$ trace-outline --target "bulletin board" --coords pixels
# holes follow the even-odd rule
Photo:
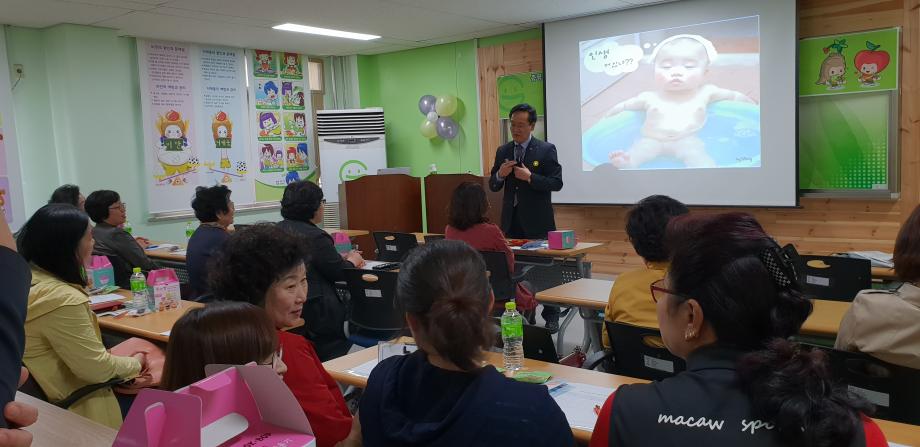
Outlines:
[[[899,69],[900,28],[878,30],[805,39],[799,42],[799,185],[803,195],[835,197],[897,198],[899,190],[898,170]]]

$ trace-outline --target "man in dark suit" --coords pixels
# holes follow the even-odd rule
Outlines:
[[[518,104],[510,110],[512,141],[498,148],[490,179],[490,188],[496,192],[504,188],[501,228],[508,238],[546,239],[548,232],[556,229],[551,198],[551,193],[562,189],[562,168],[558,161],[556,148],[553,144],[541,141],[532,136],[537,117],[535,109],[528,104]],[[542,313],[547,329],[558,330],[559,308],[544,306]]]

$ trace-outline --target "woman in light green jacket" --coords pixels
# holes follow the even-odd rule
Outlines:
[[[40,208],[23,227],[18,240],[20,254],[31,264],[32,279],[25,326],[26,344],[23,362],[51,402],[63,399],[79,388],[115,378],[129,379],[137,376],[147,363],[143,353],[139,353],[132,357],[118,357],[107,352],[103,344],[96,316],[90,308],[88,295],[84,289],[87,280],[82,265],[91,256],[94,243],[88,216],[71,205],[53,204]],[[122,416],[112,389],[108,388],[91,393],[71,406],[71,411],[110,427],[117,428],[122,424]]]

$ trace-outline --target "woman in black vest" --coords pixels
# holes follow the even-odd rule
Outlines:
[[[663,340],[670,352],[686,360],[687,370],[663,381],[649,384],[621,386],[603,405],[590,446],[686,446],[690,445],[771,447],[776,446],[888,446],[883,435],[874,422],[862,415],[870,406],[831,382],[825,355],[799,348],[787,338],[797,333],[812,310],[812,304],[800,291],[794,253],[786,253],[767,235],[757,221],[748,214],[736,213],[716,215],[683,215],[670,222],[666,237],[671,253],[671,268],[664,279],[651,285]]]

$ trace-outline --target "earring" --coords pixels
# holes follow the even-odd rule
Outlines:
[[[696,337],[696,334],[694,330],[689,328],[685,331],[685,341],[689,341],[691,339]]]

